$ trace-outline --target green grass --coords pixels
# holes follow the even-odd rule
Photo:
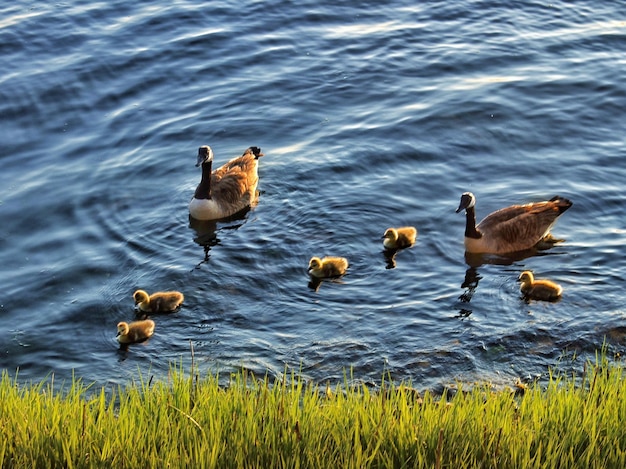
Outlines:
[[[296,377],[281,381],[259,380],[244,372],[232,375],[228,386],[219,386],[218,376],[197,377],[174,366],[168,380],[152,383],[139,376],[138,382],[110,393],[90,387],[75,379],[68,388],[57,391],[51,379],[38,385],[20,385],[4,371],[0,383],[0,467],[161,467],[280,467],[325,468],[412,467],[439,468],[626,467],[626,386],[622,366],[601,360],[579,377],[551,377],[548,383],[531,387],[522,393],[494,392],[486,386],[458,392],[449,399],[418,393],[408,386],[384,383],[376,393],[364,386],[339,386],[331,388],[308,385]]]

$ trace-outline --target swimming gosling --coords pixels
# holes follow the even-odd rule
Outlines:
[[[520,289],[522,293],[526,298],[531,299],[547,301],[557,301],[561,296],[563,290],[561,286],[549,280],[535,280],[532,271],[525,271],[520,274],[518,279],[521,283]]]
[[[136,290],[133,296],[135,303],[140,311],[153,314],[174,312],[180,307],[184,300],[184,295],[177,291],[156,292],[150,295],[144,290]]]
[[[565,198],[556,196],[548,201],[537,202],[506,207],[491,213],[476,226],[475,205],[477,200],[472,192],[464,192],[461,197],[460,204],[455,212],[466,209],[466,224],[464,240],[465,249],[469,253],[502,254],[526,250],[535,247],[541,240],[549,240],[553,243],[557,241],[548,237],[550,230],[562,213],[572,206],[572,202]]]
[[[347,259],[340,257],[328,257],[328,256],[321,259],[318,257],[312,257],[309,262],[308,271],[311,276],[318,278],[332,278],[344,275],[349,265]]]
[[[119,322],[117,326],[118,333],[117,334],[117,339],[120,344],[127,344],[145,341],[153,335],[155,327],[155,322],[147,318],[146,320],[134,321],[129,324],[125,322]]]
[[[383,235],[383,245],[385,248],[390,250],[406,248],[411,246],[415,243],[417,236],[417,229],[411,226],[405,226],[407,227],[392,228],[388,228]]]

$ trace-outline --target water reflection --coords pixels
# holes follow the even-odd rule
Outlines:
[[[217,221],[213,220],[198,220],[189,215],[189,227],[196,232],[193,241],[197,244],[203,247],[204,253],[203,261],[200,262],[196,268],[200,267],[201,264],[208,262],[210,249],[219,243],[219,240],[217,236]]]
[[[220,241],[217,235],[218,227],[218,223],[227,225],[219,228],[222,230],[235,230],[242,226],[245,222],[247,214],[251,208],[247,208],[228,218],[216,220],[198,220],[189,215],[189,227],[196,233],[192,240],[203,248],[204,253],[203,260],[195,267],[198,268],[209,260],[210,253],[210,249],[214,246],[218,245]]]
[[[318,278],[313,276],[309,276],[309,278],[308,287],[314,291],[318,293],[319,289],[324,281],[335,283],[339,283],[339,284],[343,283],[342,278]]]
[[[386,269],[394,269],[396,266],[396,262],[395,257],[398,251],[397,249],[395,250],[388,250],[386,249],[382,251],[386,264]]]
[[[460,287],[466,290],[459,296],[459,300],[463,303],[469,303],[471,300],[477,287],[479,282],[482,277],[479,275],[478,270],[474,267],[470,267],[466,272],[464,280]]]
[[[119,347],[117,349],[118,358],[118,362],[121,362],[127,359],[128,357],[129,350],[134,347],[145,346],[149,343],[150,339],[151,338],[147,338],[133,343],[119,343]]]
[[[533,256],[539,255],[540,251],[535,248],[527,250],[521,251],[504,255],[488,254],[480,254],[465,252],[465,261],[468,266],[475,268],[481,267],[484,264],[508,266]]]
[[[322,283],[322,279],[316,277],[310,276],[309,278],[308,287],[316,292],[318,291]]]

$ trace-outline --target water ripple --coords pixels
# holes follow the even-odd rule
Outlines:
[[[623,52],[626,38],[615,4],[529,2],[516,8],[513,22],[510,7],[491,0],[387,4],[248,2],[219,1],[203,4],[183,1],[172,4],[107,3],[28,5],[19,2],[0,7],[0,133],[2,140],[0,183],[0,260],[3,289],[0,299],[2,366],[27,379],[76,372],[87,380],[122,383],[142,372],[166,375],[170,361],[190,362],[191,350],[205,371],[246,369],[278,376],[295,369],[316,381],[352,379],[374,385],[385,375],[442,390],[455,382],[486,378],[505,383],[520,377],[542,376],[549,366],[579,366],[577,355],[590,356],[606,340],[615,352],[624,348],[623,309],[619,287],[624,274],[623,182],[626,175],[622,111],[626,104]],[[465,219],[455,211],[461,192],[475,191],[479,216],[510,204],[563,195],[575,201],[553,230],[567,241],[550,250],[511,257],[464,256],[462,241]],[[186,207],[201,174],[194,164],[198,145],[211,144],[218,165],[254,144],[262,147],[258,204],[240,217],[217,223],[193,223]],[[157,317],[156,335],[144,344],[120,351],[114,337],[117,321],[135,319],[131,293],[137,288],[183,290],[187,301],[178,313]],[[524,268],[563,284],[565,294],[558,303],[524,302],[516,278]],[[311,286],[306,268],[311,255],[345,255],[352,265],[344,278]],[[412,224],[420,230],[416,245],[391,257],[383,254],[381,237],[386,227]]]

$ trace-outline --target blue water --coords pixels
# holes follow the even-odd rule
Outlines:
[[[16,2],[0,8],[0,367],[25,380],[78,377],[98,383],[126,383],[140,373],[165,377],[172,362],[190,364],[192,354],[201,371],[227,373],[242,368],[274,376],[293,370],[316,382],[339,382],[349,373],[355,380],[376,384],[384,375],[435,390],[459,382],[489,381],[500,386],[544,376],[551,367],[579,369],[605,343],[611,354],[623,353],[626,343],[626,311],[624,307],[626,170],[626,2],[562,2],[425,1],[359,2],[216,1],[208,2]],[[552,231],[567,241],[532,257],[509,259],[466,259],[463,246],[464,216],[455,212],[462,191],[475,192],[479,219],[499,207],[561,195],[575,202]],[[219,165],[253,145],[262,147],[258,205],[240,218],[217,224],[191,224],[186,207],[201,176],[195,162],[198,146],[210,144]],[[187,299],[179,313],[156,317],[156,335],[146,342],[121,351],[115,339],[117,321],[134,319],[132,293],[136,289],[183,291]],[[517,277],[525,268],[563,284],[565,294],[558,304],[521,301]],[[351,261],[350,272],[343,279],[310,288],[306,268],[312,255],[343,255]],[[419,228],[418,243],[389,263],[382,253],[381,235],[387,227],[409,224]]]

